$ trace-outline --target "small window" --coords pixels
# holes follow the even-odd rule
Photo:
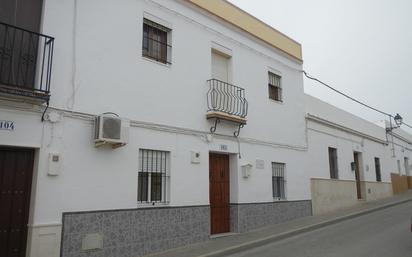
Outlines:
[[[281,200],[285,200],[286,198],[286,189],[285,168],[285,164],[283,163],[272,162],[272,186],[273,198],[276,199]]]
[[[169,152],[163,151],[140,149],[139,152],[139,160],[138,183],[138,202],[144,203],[145,202],[167,202],[168,197],[169,169],[168,158],[169,160]]]
[[[337,179],[339,178],[338,174],[338,170],[337,153],[337,149],[330,147],[328,148],[329,156],[330,176],[331,179]]]
[[[376,180],[377,182],[381,182],[382,181],[381,177],[381,173],[380,160],[379,158],[375,157],[375,164]]]
[[[282,102],[282,95],[281,80],[281,76],[277,75],[273,73],[269,72],[268,75],[269,75],[268,86],[269,94],[269,98],[276,101]]]
[[[143,37],[142,52],[143,56],[157,61],[166,64],[170,64],[171,46],[168,44],[171,30],[161,25],[151,21],[147,19],[144,19],[143,28]]]

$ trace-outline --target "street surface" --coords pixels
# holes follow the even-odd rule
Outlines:
[[[412,233],[410,230],[410,222],[412,214],[412,202],[408,202],[403,204],[339,223],[267,245],[249,250],[244,252],[228,256],[226,257],[412,257]]]

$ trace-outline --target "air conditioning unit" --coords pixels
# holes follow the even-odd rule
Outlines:
[[[124,145],[127,143],[130,124],[128,120],[123,119],[119,117],[106,114],[96,116],[95,123],[95,130],[94,141],[96,147],[101,146],[107,144],[111,144],[113,148],[119,147]]]

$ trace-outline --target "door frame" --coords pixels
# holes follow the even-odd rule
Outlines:
[[[355,167],[355,179],[357,195],[357,199],[359,200],[363,199],[362,193],[361,178],[361,162],[362,154],[363,153],[354,151],[353,155],[354,159]]]
[[[231,166],[230,155],[229,153],[213,152],[209,152],[209,193],[210,215],[210,234],[213,235],[225,233],[229,233],[231,230],[231,224],[230,209],[231,185],[231,174],[230,176],[231,170]],[[227,160],[227,171],[225,171],[228,178],[227,182],[225,182],[227,187],[227,195],[225,196],[227,199],[227,215],[228,217],[227,224],[225,224],[226,228],[225,231],[218,232],[214,233],[213,230],[213,216],[211,198],[211,168],[210,164],[212,156],[224,156]]]

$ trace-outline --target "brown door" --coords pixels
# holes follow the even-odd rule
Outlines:
[[[211,234],[225,233],[230,231],[230,222],[229,189],[229,155],[212,154],[212,152],[209,157],[209,170],[210,190],[209,188],[210,196],[211,220]]]
[[[358,153],[355,152],[354,155],[355,169],[356,187],[357,191],[357,195],[358,199],[362,199],[361,191],[360,174],[359,154],[359,153]]]
[[[30,149],[10,148],[6,148],[0,147],[0,257],[24,257],[26,248],[28,215],[29,210],[33,165],[34,151]]]

